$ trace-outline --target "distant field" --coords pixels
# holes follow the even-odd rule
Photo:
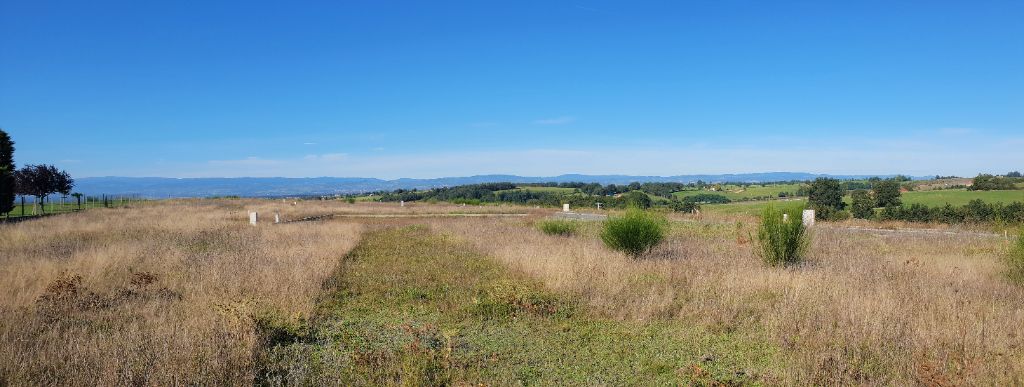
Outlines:
[[[1016,201],[1024,202],[1024,190],[999,191],[938,190],[933,191],[919,191],[902,193],[902,202],[907,205],[914,204],[923,204],[929,206],[943,206],[948,203],[955,206],[962,206],[975,199],[980,199],[986,202],[994,203],[998,202],[1007,203]],[[800,199],[792,201],[760,201],[710,205],[701,206],[703,210],[729,214],[745,214],[758,215],[769,203],[778,206],[803,206],[807,201]],[[849,195],[844,200],[850,202]]]
[[[682,198],[702,194],[718,194],[726,197],[733,201],[748,200],[759,197],[769,196],[777,198],[780,192],[784,192],[795,193],[799,188],[800,184],[777,184],[775,185],[769,185],[765,186],[755,185],[745,188],[739,186],[731,185],[723,186],[721,191],[695,190],[687,190],[674,193],[677,197]]]
[[[1024,190],[994,191],[943,190],[937,190],[933,191],[916,191],[904,193],[901,198],[904,204],[922,204],[930,206],[942,206],[948,203],[955,206],[965,205],[972,200],[977,199],[993,203],[998,202],[1007,203],[1015,201],[1024,202]]]
[[[521,186],[512,190],[508,190],[496,191],[497,192],[505,192],[517,190],[537,192],[567,193],[575,192],[575,188],[549,187],[525,186]]]
[[[731,214],[744,214],[757,215],[761,213],[767,205],[772,205],[779,209],[795,207],[803,207],[806,203],[806,199],[800,198],[799,199],[787,200],[757,201],[750,201],[725,204],[701,205],[702,211],[706,211],[718,213]]]

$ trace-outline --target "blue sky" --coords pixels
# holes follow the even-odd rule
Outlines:
[[[793,2],[783,1],[616,2],[494,1],[205,2],[0,1],[0,126],[17,140],[17,163],[53,163],[77,176],[307,176],[430,177],[501,173],[538,176],[568,173],[661,175],[775,171],[846,173],[976,174],[1024,168],[1024,2],[966,1]]]

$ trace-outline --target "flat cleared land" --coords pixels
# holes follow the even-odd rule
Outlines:
[[[0,385],[236,385],[241,384],[382,385],[1020,385],[1024,378],[1024,287],[1005,278],[1002,239],[961,234],[852,232],[827,226],[815,229],[805,265],[787,268],[765,267],[751,250],[753,225],[746,216],[708,215],[708,221],[675,215],[665,243],[641,260],[608,249],[600,242],[601,222],[583,222],[576,237],[543,235],[534,224],[554,211],[510,206],[459,206],[439,204],[345,203],[340,201],[285,203],[267,200],[173,200],[132,208],[98,209],[0,226],[0,343]],[[293,219],[322,214],[491,214],[526,212],[526,217],[430,217],[338,218],[278,225],[246,223],[249,210]]]

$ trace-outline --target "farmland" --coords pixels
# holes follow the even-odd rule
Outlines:
[[[573,385],[672,384],[1019,384],[1024,373],[1024,317],[1018,313],[1024,289],[1003,277],[1003,239],[963,235],[873,234],[826,227],[815,231],[806,265],[788,268],[765,267],[753,254],[750,241],[751,217],[720,214],[703,219],[674,214],[666,242],[640,260],[606,249],[599,240],[600,223],[585,222],[575,237],[547,236],[533,225],[552,211],[518,206],[462,206],[416,203],[347,203],[339,201],[240,200],[164,200],[134,208],[97,209],[0,226],[0,291],[0,339],[11,344],[0,348],[0,380],[7,384],[411,384]],[[287,220],[328,213],[340,216],[312,222],[247,225],[245,211],[278,212]],[[525,214],[513,217],[440,217],[436,214]]]
[[[913,192],[907,192],[902,195],[902,201],[907,204],[922,204],[930,206],[941,206],[946,204],[950,204],[956,206],[964,205],[973,200],[981,200],[992,203],[1008,203],[1016,201],[1024,202],[1024,190],[994,191],[971,191],[960,189],[958,190],[941,190]]]
[[[1000,191],[972,191],[959,189],[953,190],[915,191],[902,193],[901,199],[904,204],[921,204],[929,206],[942,206],[946,204],[957,206],[962,206],[976,199],[991,203],[1024,202],[1024,190]],[[799,199],[792,201],[762,201],[731,203],[723,204],[703,205],[702,210],[713,212],[729,214],[742,214],[755,215],[760,213],[767,205],[772,204],[778,206],[787,206],[791,203],[806,203],[806,199]],[[850,198],[847,194],[844,200],[849,204]]]
[[[730,200],[735,201],[753,200],[767,197],[774,198],[778,198],[780,193],[795,194],[800,187],[800,184],[774,184],[758,185],[754,184],[749,186],[727,185],[722,185],[720,190],[713,191],[705,190],[686,190],[677,192],[673,194],[681,199],[690,196],[701,194],[716,194],[724,196]]]

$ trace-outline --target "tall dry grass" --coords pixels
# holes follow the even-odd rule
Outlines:
[[[253,352],[258,346],[253,317],[268,313],[295,319],[310,313],[323,281],[360,238],[361,225],[343,222],[312,222],[270,226],[266,216],[278,207],[289,216],[317,213],[319,203],[284,207],[272,202],[239,200],[201,201],[168,201],[127,209],[101,209],[0,226],[0,343],[0,384],[110,385],[249,384],[254,376]],[[247,224],[247,209],[263,210],[265,222],[255,227]]]
[[[1006,249],[1001,240],[949,235],[882,235],[825,228],[817,228],[804,265],[790,268],[768,268],[752,253],[749,239],[743,237],[752,226],[717,224],[680,224],[652,259],[634,260],[604,248],[595,233],[570,239],[547,236],[529,227],[528,220],[439,219],[431,222],[435,229],[455,235],[506,264],[543,281],[549,287],[579,297],[592,311],[609,317],[640,320],[677,319],[701,324],[714,331],[729,332],[745,338],[767,340],[780,348],[787,371],[777,378],[783,384],[832,385],[836,384],[1019,385],[1024,382],[1024,289],[1005,280],[1000,254]]]

